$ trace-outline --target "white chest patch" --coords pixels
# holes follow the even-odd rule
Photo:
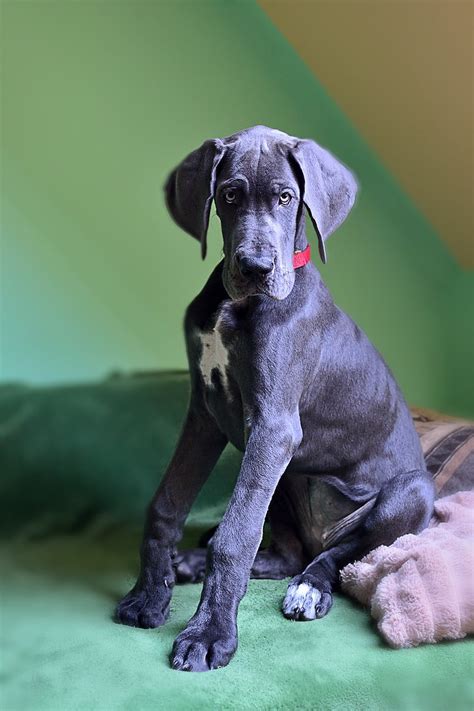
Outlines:
[[[200,363],[200,370],[206,386],[213,387],[212,378],[212,372],[215,368],[218,370],[224,390],[228,392],[228,380],[227,369],[229,362],[229,357],[228,352],[222,341],[220,330],[220,319],[218,319],[212,331],[202,332],[199,334],[202,345],[202,353]]]

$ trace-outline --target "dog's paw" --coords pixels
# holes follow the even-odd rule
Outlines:
[[[225,631],[219,626],[214,628],[211,624],[209,627],[199,628],[192,626],[187,627],[175,640],[171,657],[171,665],[174,669],[184,671],[202,672],[220,668],[228,664],[237,648],[237,636],[235,628]]]
[[[311,577],[303,574],[292,579],[289,585],[282,607],[283,614],[286,618],[298,621],[308,621],[324,617],[331,609],[333,601],[331,592],[321,590],[317,587],[316,582],[311,580]]]
[[[185,583],[195,583],[200,582],[205,578],[206,564],[206,549],[202,548],[198,548],[188,550],[180,551],[173,557],[173,567],[175,571],[176,582],[180,584]]]
[[[143,589],[136,589],[134,588],[123,598],[117,606],[115,611],[114,618],[116,622],[127,625],[146,629],[159,627],[164,624],[169,614],[169,609],[171,597],[171,593],[166,588],[158,594],[156,590],[151,593]]]

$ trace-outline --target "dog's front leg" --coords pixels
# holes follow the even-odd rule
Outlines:
[[[142,544],[140,573],[136,584],[117,606],[115,615],[117,621],[130,625],[147,628],[160,626],[165,622],[168,615],[172,591],[175,581],[172,559],[176,544],[181,537],[184,523],[191,506],[227,443],[227,439],[220,431],[211,415],[202,408],[191,404],[176,450],[163,479],[149,506]]]
[[[302,438],[302,432],[298,414],[284,416],[280,412],[278,416],[262,418],[253,424],[248,440],[239,476],[226,512],[216,532],[208,545],[208,567],[198,610],[173,645],[172,666],[176,669],[188,671],[205,671],[227,665],[237,647],[237,612],[239,603],[246,591],[252,564],[262,538],[265,515],[278,482],[288,465]]]

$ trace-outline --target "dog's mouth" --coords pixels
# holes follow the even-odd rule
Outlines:
[[[292,290],[294,282],[294,271],[285,271],[275,266],[272,271],[264,276],[249,276],[243,277],[236,269],[226,268],[226,261],[225,259],[223,273],[223,282],[227,292],[232,300],[241,300],[250,296],[265,295],[275,300],[279,301],[285,299]]]

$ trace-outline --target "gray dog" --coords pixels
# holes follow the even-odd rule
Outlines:
[[[226,138],[206,141],[172,172],[165,187],[168,209],[179,226],[200,241],[204,258],[210,209],[214,199],[222,226],[225,255],[186,312],[185,329],[192,387],[189,408],[176,452],[150,505],[141,550],[141,569],[136,585],[117,607],[116,618],[122,623],[147,628],[161,626],[167,618],[174,582],[205,579],[199,607],[173,646],[172,667],[182,670],[203,671],[227,665],[237,647],[237,611],[250,577],[277,579],[292,576],[283,605],[283,614],[294,621],[321,618],[330,610],[340,568],[382,544],[391,544],[398,536],[423,530],[433,510],[434,490],[408,408],[388,367],[362,331],[335,304],[311,260],[305,230],[305,210],[309,214],[318,239],[320,258],[325,262],[325,239],[344,221],[354,203],[357,185],[350,171],[319,145],[259,125]],[[207,548],[175,552],[189,508],[229,441],[244,453],[240,473],[226,511]],[[272,532],[269,548],[258,551],[267,514]],[[342,517],[345,525],[328,525]]]

